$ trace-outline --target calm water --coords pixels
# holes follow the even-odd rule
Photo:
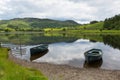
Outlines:
[[[76,67],[80,67],[80,68],[84,67],[88,68],[86,67],[95,67],[94,64],[90,66],[86,64],[85,63],[84,52],[90,49],[95,48],[100,49],[102,50],[104,54],[103,55],[103,60],[101,65],[101,61],[97,63],[99,64],[96,65],[96,68],[109,69],[120,69],[120,63],[119,65],[120,59],[120,51],[119,49],[115,49],[108,45],[103,44],[105,43],[99,42],[95,42],[95,43],[88,41],[90,40],[84,39],[79,39],[75,41],[70,43],[60,42],[62,43],[57,43],[49,44],[49,52],[47,54],[42,57],[35,60],[33,61],[40,62],[45,62],[57,64],[65,64]]]
[[[49,48],[48,46],[49,51],[44,53],[40,55],[37,55],[30,57],[30,55],[28,55],[29,57],[24,56],[24,58],[26,58],[34,62],[46,62],[54,64],[63,64],[72,66],[82,68],[90,68],[90,67],[106,69],[120,70],[120,63],[119,65],[120,59],[120,35],[76,35],[78,36],[72,35],[68,35],[62,34],[58,35],[54,35],[36,34],[24,34],[12,35],[12,36],[9,34],[2,34],[0,35],[4,37],[0,39],[0,41],[3,43],[11,43],[11,45],[15,44],[20,45],[20,44],[29,46],[30,45],[37,45],[42,43],[46,43],[49,44]],[[103,56],[102,60],[99,61],[92,64],[88,64],[85,62],[84,53],[86,51],[93,48],[97,48],[102,50],[103,52]],[[22,58],[23,60],[23,57]]]

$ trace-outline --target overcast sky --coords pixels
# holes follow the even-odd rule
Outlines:
[[[76,21],[80,23],[85,23],[94,20],[105,20],[103,19],[111,17],[117,14],[120,14],[120,0],[0,0],[0,19],[4,19],[21,18],[27,17],[42,18],[46,18],[58,20],[72,20]]]

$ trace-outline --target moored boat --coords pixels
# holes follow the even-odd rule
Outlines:
[[[45,55],[45,53],[46,55],[49,50],[47,50],[45,51],[40,53],[36,53],[36,54],[30,56],[30,61],[32,61],[41,57]]]
[[[100,60],[102,57],[103,53],[101,49],[90,49],[92,50],[88,50],[88,51],[84,53],[85,59],[87,62],[92,62],[93,61]]]
[[[44,44],[43,45],[35,46],[37,47],[30,48],[30,51],[31,55],[32,55],[44,52],[48,50],[48,45]]]
[[[18,47],[18,46],[10,49],[10,51],[13,55],[14,56],[21,59],[29,61],[31,61],[40,57],[46,54],[49,50],[48,49],[48,45],[44,44],[39,44],[41,45],[26,46]]]

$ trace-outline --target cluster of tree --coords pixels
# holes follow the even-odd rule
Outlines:
[[[95,20],[93,21],[91,21],[90,24],[94,24],[99,22]]]
[[[115,16],[111,18],[105,19],[103,27],[103,29],[112,30],[112,29],[116,30],[120,30],[120,13],[119,15],[115,15]]]

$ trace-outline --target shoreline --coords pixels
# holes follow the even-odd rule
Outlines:
[[[93,33],[97,33],[101,34],[112,33],[112,34],[116,33],[120,34],[120,30],[102,30],[102,31],[98,29],[96,30],[94,30],[90,29],[92,30],[88,30],[78,29],[79,30],[74,29],[72,30],[68,30],[64,31],[60,30],[55,31],[57,30],[45,31],[15,31],[7,32],[3,31],[5,32],[0,32],[0,34],[18,34],[29,33],[27,34],[31,33],[29,34],[34,33],[70,33],[68,32],[72,33],[70,32],[75,33],[88,33],[86,34]]]
[[[120,80],[120,70],[110,70],[98,69],[88,68],[90,69],[82,68],[77,68],[65,65],[59,65],[46,63],[42,63],[30,62],[26,61],[16,58],[10,53],[9,54],[9,60],[10,60],[19,65],[30,68],[36,69],[40,71],[46,76],[47,76],[49,80]]]

